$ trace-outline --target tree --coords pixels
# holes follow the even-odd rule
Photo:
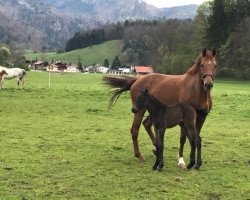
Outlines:
[[[0,44],[0,65],[7,66],[9,66],[10,62],[10,49],[7,45],[3,44]]]
[[[225,4],[224,0],[214,0],[212,7],[212,11],[210,17],[209,15],[208,20],[209,26],[207,32],[207,37],[209,40],[209,44],[217,48],[221,46],[220,45],[226,41],[229,35],[229,27],[228,23],[230,23],[227,17],[228,17],[225,11]]]
[[[78,64],[79,65],[77,65],[79,70],[82,71],[83,71],[83,67],[81,61],[79,59]]]
[[[105,59],[104,62],[103,66],[104,64],[104,68],[105,67],[109,68],[109,63],[108,59]]]
[[[111,69],[116,69],[117,70],[121,65],[121,63],[118,57],[119,56],[116,56],[113,61],[111,67]]]

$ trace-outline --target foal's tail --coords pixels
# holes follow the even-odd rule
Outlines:
[[[111,97],[109,105],[109,109],[113,106],[118,99],[121,94],[126,91],[129,91],[134,82],[136,81],[138,77],[122,76],[118,77],[112,76],[104,76],[103,79],[104,83],[110,86],[110,87],[116,89],[111,92]]]

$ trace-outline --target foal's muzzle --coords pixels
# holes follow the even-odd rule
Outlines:
[[[138,112],[138,109],[134,107],[133,106],[131,110],[132,112],[133,113],[134,113]]]

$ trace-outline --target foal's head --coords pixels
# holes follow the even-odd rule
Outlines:
[[[147,99],[148,95],[148,91],[147,89],[144,91],[140,89],[139,88],[139,92],[135,102],[134,103],[134,104],[131,110],[134,114],[135,113],[142,109],[146,107]]]
[[[165,109],[164,105],[157,99],[152,95],[151,95],[146,88],[143,92],[143,90],[139,89],[139,92],[137,97],[131,110],[134,114],[135,113],[142,109],[147,108],[149,112],[155,112],[155,110],[160,109]]]
[[[211,53],[211,51],[207,51],[207,49],[203,49],[202,54],[201,62],[200,63],[200,67],[201,77],[203,81],[204,85],[204,90],[210,90],[213,86],[213,81],[215,76],[216,68],[217,64],[215,58],[216,53],[216,49],[213,49]]]

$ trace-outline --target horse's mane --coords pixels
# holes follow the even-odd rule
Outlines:
[[[200,54],[197,58],[194,64],[191,68],[187,70],[186,74],[191,75],[193,75],[197,73],[199,69],[200,63],[202,58],[202,54]]]

